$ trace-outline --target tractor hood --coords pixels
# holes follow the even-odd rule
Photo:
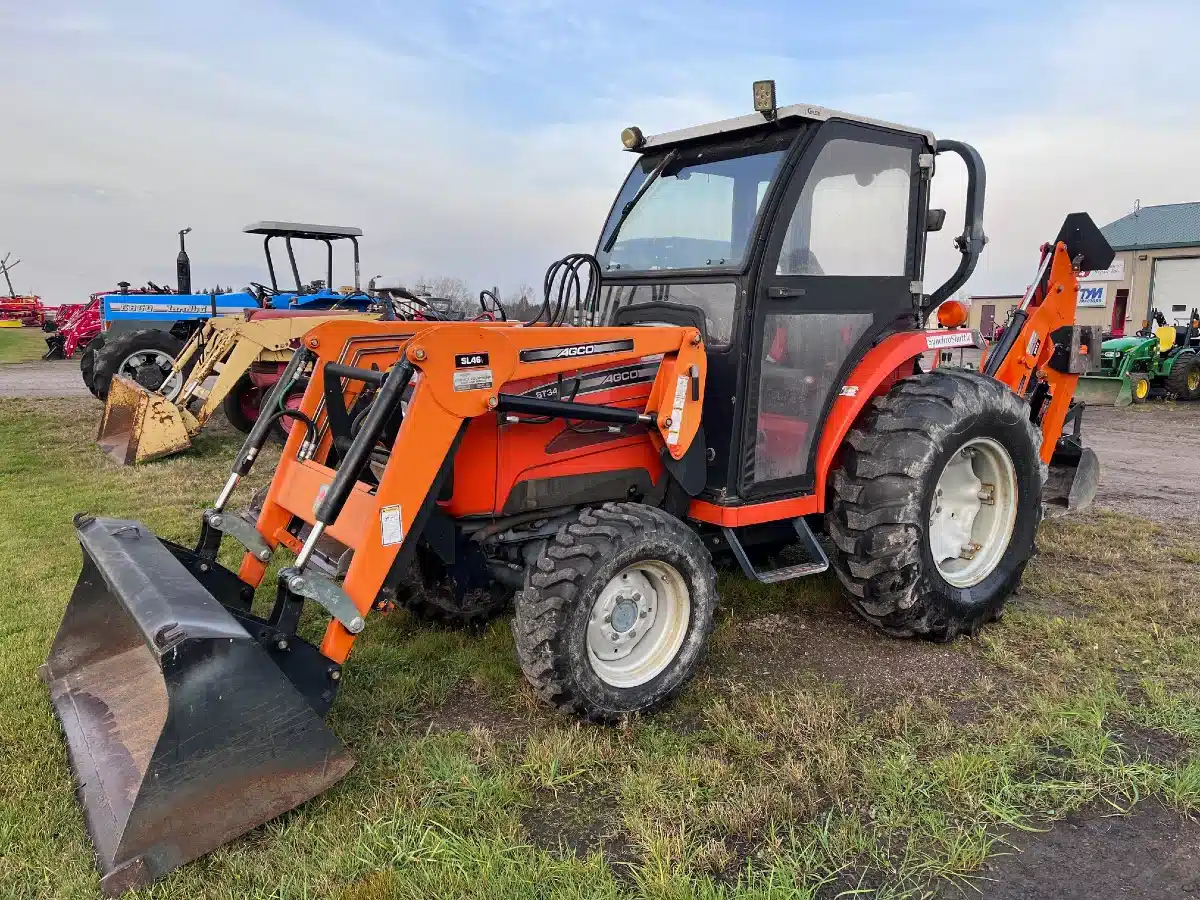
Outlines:
[[[1107,340],[1102,343],[1102,352],[1118,351],[1124,353],[1129,351],[1152,339],[1134,336],[1115,338]]]

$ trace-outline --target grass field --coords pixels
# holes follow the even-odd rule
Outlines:
[[[477,635],[429,629],[398,613],[372,619],[358,644],[330,722],[358,760],[349,776],[325,795],[166,878],[142,897],[520,898],[918,896],[966,884],[1007,841],[1089,806],[1116,811],[1152,801],[1185,812],[1200,811],[1200,554],[1191,533],[1126,517],[1099,515],[1045,523],[1037,557],[1006,617],[976,638],[945,645],[887,640],[847,614],[831,577],[756,588],[734,573],[722,575],[723,610],[710,657],[680,703],[661,714],[618,729],[583,728],[540,707],[519,677],[506,620]],[[0,735],[0,895],[19,898],[92,897],[98,885],[57,727],[37,674],[78,572],[80,555],[69,520],[79,510],[140,518],[163,536],[187,542],[222,481],[237,440],[228,432],[203,437],[200,452],[136,470],[117,468],[91,446],[97,403],[0,401]]]
[[[19,328],[6,328],[0,328],[0,363],[23,362],[39,359],[46,350],[43,333],[40,328],[23,327]]]

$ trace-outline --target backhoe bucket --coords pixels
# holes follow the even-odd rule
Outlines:
[[[1125,407],[1132,403],[1131,385],[1128,378],[1109,376],[1087,375],[1079,377],[1074,394],[1074,399],[1083,401],[1090,406],[1108,406]]]
[[[160,394],[148,390],[131,379],[120,375],[113,377],[96,440],[105,452],[118,463],[130,465],[151,461],[186,449],[191,446],[188,424],[186,420],[190,415]]]
[[[302,640],[287,651],[274,649],[266,631],[247,627],[250,592],[233,574],[155,536],[138,522],[77,516],[76,526],[83,553],[83,568],[42,672],[63,731],[80,801],[102,875],[101,887],[108,896],[141,886],[324,791],[349,771],[353,759],[322,720],[337,687],[326,659]],[[229,588],[231,606],[215,599]]]
[[[1086,446],[1072,452],[1055,454],[1052,459],[1043,492],[1043,507],[1048,517],[1056,517],[1082,511],[1092,506],[1099,483],[1099,461],[1094,451]]]

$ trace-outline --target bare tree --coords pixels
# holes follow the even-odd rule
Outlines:
[[[417,279],[415,290],[418,294],[427,293],[435,297],[448,299],[460,302],[464,302],[474,297],[465,280],[454,276],[436,276],[434,277],[424,277]]]
[[[540,310],[542,303],[533,286],[527,283],[523,283],[514,290],[504,301],[505,311],[510,318],[525,321],[529,321],[535,318]]]

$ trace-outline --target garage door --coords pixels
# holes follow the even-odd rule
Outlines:
[[[1159,259],[1154,262],[1151,286],[1151,306],[1163,313],[1169,324],[1183,323],[1191,309],[1200,306],[1200,257],[1195,258]]]

